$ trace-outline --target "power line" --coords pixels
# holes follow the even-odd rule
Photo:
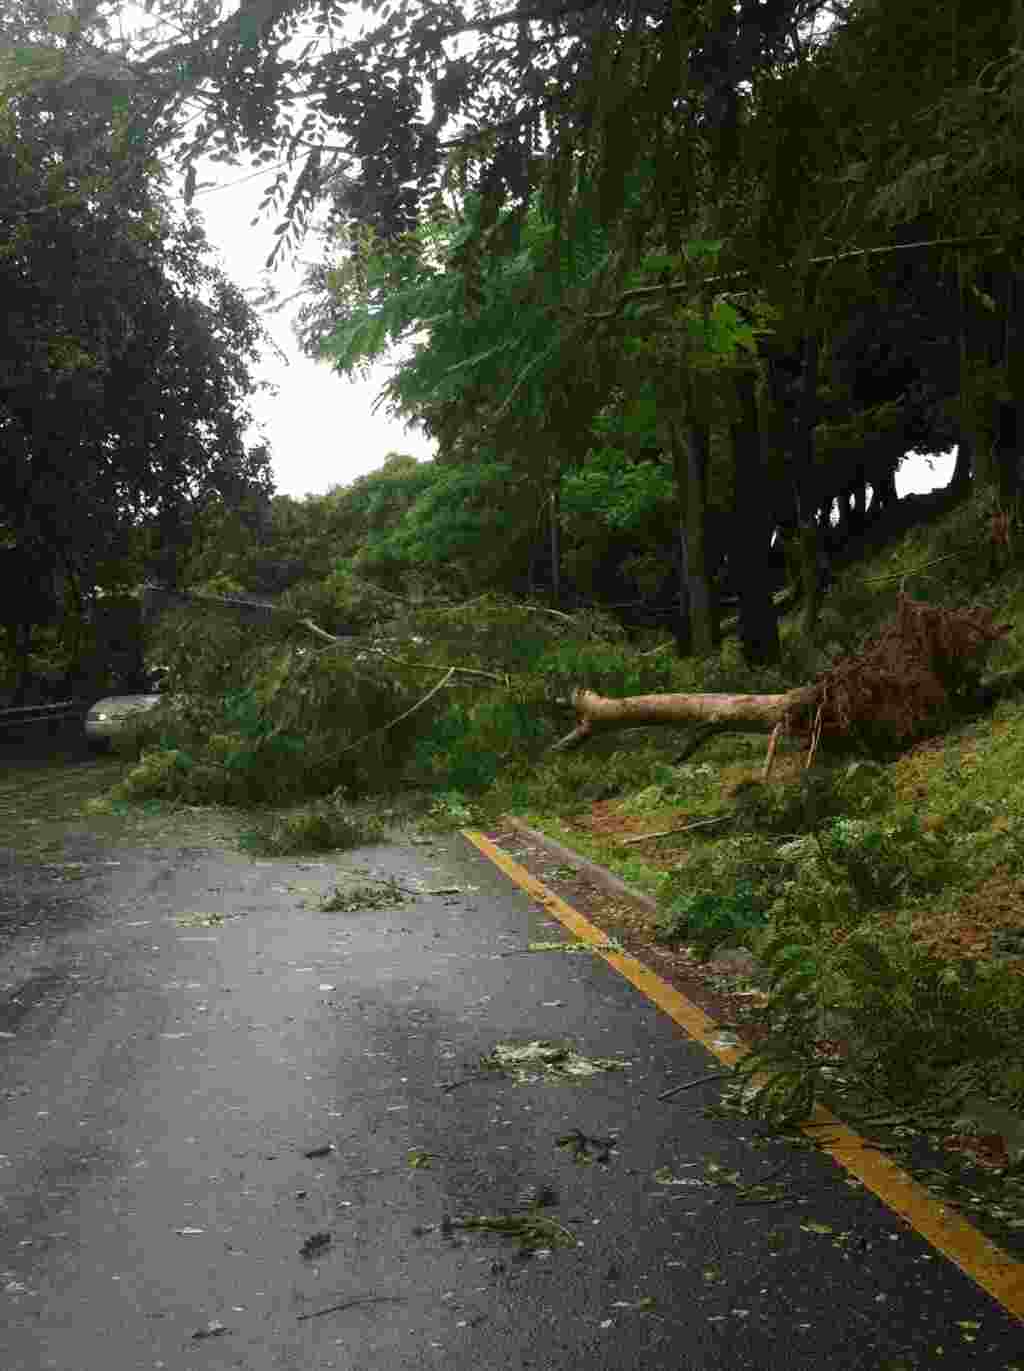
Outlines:
[[[255,178],[277,170],[287,165],[285,161],[272,166],[262,168],[234,181],[220,185],[195,190],[193,198],[197,198],[201,195],[206,195],[243,184]],[[183,200],[183,194],[174,197]]]

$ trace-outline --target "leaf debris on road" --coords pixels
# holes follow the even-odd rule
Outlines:
[[[195,1330],[191,1336],[193,1340],[198,1340],[225,1334],[230,1330],[225,1325],[217,1319],[213,1319],[208,1322],[206,1326]]]
[[[615,1137],[601,1138],[588,1136],[576,1128],[556,1139],[556,1146],[568,1151],[573,1161],[580,1164],[590,1164],[594,1162],[607,1166],[617,1141]]]
[[[367,911],[385,911],[416,899],[415,893],[399,885],[392,877],[375,883],[356,887],[347,891],[336,884],[333,891],[324,897],[319,906],[320,912],[331,912],[352,913]]]
[[[525,1044],[498,1043],[491,1053],[480,1059],[481,1069],[503,1071],[520,1083],[533,1083],[540,1079],[561,1080],[591,1077],[603,1071],[627,1069],[629,1063],[609,1058],[587,1058],[570,1047],[544,1040],[535,1040]]]
[[[444,1217],[439,1225],[413,1228],[413,1232],[417,1237],[436,1231],[447,1237],[454,1229],[494,1232],[517,1239],[522,1250],[537,1251],[559,1246],[575,1248],[579,1243],[575,1235],[556,1221],[532,1208],[529,1212],[498,1215],[479,1215],[453,1219]]]
[[[306,1239],[300,1249],[301,1257],[310,1258],[328,1247],[332,1241],[332,1235],[328,1232],[324,1231],[315,1233]]]
[[[180,927],[218,927],[223,925],[228,919],[237,918],[238,914],[227,914],[216,912],[190,912],[175,916],[174,922]]]
[[[575,940],[532,941],[524,948],[512,949],[498,954],[504,956],[524,955],[530,953],[555,951],[572,953],[581,952],[625,951],[624,946],[616,939],[610,937],[599,943]]]

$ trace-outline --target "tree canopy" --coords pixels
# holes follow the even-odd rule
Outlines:
[[[120,45],[93,7],[56,22],[50,0],[5,22],[6,80],[90,114],[92,139],[107,117],[109,150],[123,175],[172,143],[192,195],[199,157],[252,158],[274,176],[262,206],[279,217],[277,250],[297,243],[316,208],[330,211],[325,259],[310,272],[299,329],[305,348],[348,374],[400,343],[408,349],[383,399],[439,440],[439,470],[358,555],[386,576],[445,547],[450,568],[485,564],[500,510],[505,548],[520,548],[500,575],[535,585],[540,537],[552,595],[624,582],[672,601],[680,650],[713,645],[722,593],[738,595],[743,646],[755,657],[775,652],[768,562],[784,542],[815,622],[826,546],[846,543],[895,500],[894,474],[909,446],[960,443],[959,475],[1015,495],[1022,397],[1019,331],[1021,14],[1014,5],[948,7],[941,21],[919,0],[884,8],[872,0],[691,3],[541,0],[516,6],[261,0],[224,19],[215,6],[151,3],[152,34]],[[495,500],[501,482],[516,499]]]

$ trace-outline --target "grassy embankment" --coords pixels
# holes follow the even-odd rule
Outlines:
[[[1009,688],[997,699],[968,701],[943,730],[888,756],[862,747],[855,736],[823,746],[807,772],[806,741],[788,740],[781,746],[768,784],[761,783],[766,739],[751,735],[718,735],[683,765],[672,765],[684,734],[650,729],[603,737],[578,752],[543,760],[529,777],[499,781],[484,799],[484,813],[510,811],[657,897],[662,911],[647,930],[656,937],[700,948],[745,945],[764,961],[774,981],[765,1019],[772,1029],[771,1060],[784,1073],[772,1105],[776,1112],[798,1111],[834,1068],[821,1042],[840,1023],[850,1054],[843,1071],[852,1094],[940,1115],[971,1091],[1024,1112],[1024,691]],[[731,689],[766,690],[808,679],[840,653],[854,651],[892,612],[902,583],[913,597],[950,608],[983,604],[1016,628],[989,656],[985,678],[1010,677],[1024,667],[1024,573],[1009,559],[993,565],[987,512],[977,504],[955,510],[848,569],[829,594],[816,649],[800,642],[798,610],[783,623],[785,682],[754,675]],[[726,642],[719,662],[678,663],[676,690],[719,688],[734,646]],[[712,817],[720,822],[678,832]]]

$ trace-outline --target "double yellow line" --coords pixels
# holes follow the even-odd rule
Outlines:
[[[938,1202],[924,1187],[825,1108],[818,1105],[803,1130],[844,1169],[859,1180],[1007,1310],[1024,1323],[1024,1265],[1006,1254],[964,1219]],[[552,892],[481,833],[463,829],[463,836],[579,939],[594,944],[597,953],[722,1063],[731,1066],[744,1054],[744,1049],[719,1044],[723,1030],[681,993],[632,956],[603,948],[609,941],[606,933]],[[823,1125],[831,1136],[826,1140],[819,1135]]]

